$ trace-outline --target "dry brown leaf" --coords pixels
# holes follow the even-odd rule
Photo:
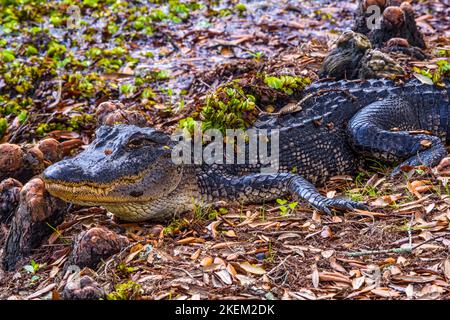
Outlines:
[[[203,271],[208,272],[217,271],[223,269],[223,266],[221,264],[217,264],[213,263],[205,267],[203,267]]]
[[[34,299],[46,293],[51,291],[52,289],[56,287],[56,283],[53,283],[48,285],[42,289],[39,290],[32,294],[27,297],[28,300]]]
[[[349,277],[346,276],[340,273],[334,272],[323,272],[319,273],[319,279],[322,281],[332,281],[345,283],[351,285],[352,283]]]
[[[421,276],[403,275],[394,275],[396,276],[392,276],[391,279],[393,282],[400,283],[424,283],[431,282],[435,280],[436,280],[436,276]]]
[[[208,229],[211,231],[212,235],[213,238],[217,238],[218,234],[218,232],[217,227],[223,222],[221,221],[215,221],[210,224],[209,225],[207,228]]]
[[[312,274],[311,275],[312,279],[312,283],[315,289],[316,287],[316,290],[319,286],[320,278],[318,269],[315,267],[313,270]]]
[[[321,252],[321,255],[326,259],[330,258],[335,252],[336,251],[332,249],[330,250],[326,250]]]
[[[397,275],[401,274],[402,271],[401,270],[398,266],[392,266],[389,270],[391,275]]]
[[[404,266],[407,265],[407,261],[408,262],[406,258],[402,256],[399,256],[396,261],[396,264]]]
[[[349,271],[349,275],[352,277],[360,277],[362,274],[360,270],[356,269],[353,269]]]
[[[417,78],[418,80],[424,84],[427,84],[432,86],[433,84],[433,80],[430,78],[421,74],[417,73],[413,73],[413,76]]]
[[[402,196],[400,193],[398,194],[388,195],[377,198],[375,201],[370,202],[370,205],[374,207],[381,208],[382,208],[386,207],[390,205],[401,198]]]
[[[383,288],[379,287],[381,288],[376,288],[369,291],[376,295],[380,296],[384,298],[390,298],[397,297],[401,294],[396,291],[392,290],[388,288]]]
[[[386,214],[374,212],[369,211],[360,209],[354,209],[355,212],[359,215],[372,217],[374,216],[385,217],[386,215]]]
[[[133,260],[134,258],[135,257],[142,251],[144,247],[142,244],[138,243],[137,244],[133,246],[130,250],[131,253],[125,258],[124,263],[127,264]]]
[[[238,244],[240,242],[221,242],[223,243],[218,243],[213,245],[212,247],[211,245],[211,249],[220,249],[224,248],[231,247],[234,245]]]
[[[426,300],[435,299],[439,298],[444,291],[446,291],[441,287],[433,284],[429,284],[425,286],[424,286],[420,292],[421,293],[417,293],[417,298]]]
[[[330,227],[328,226],[324,226],[321,231],[320,234],[323,238],[331,238],[333,235],[333,233]]]
[[[425,207],[425,211],[427,215],[428,214],[432,212],[436,205],[435,203],[431,203]]]
[[[240,263],[239,265],[242,269],[248,273],[250,273],[258,275],[262,275],[266,273],[266,272],[262,267],[255,265],[253,265],[247,262],[242,262],[244,263]]]
[[[365,276],[360,276],[362,277],[359,277],[352,279],[352,286],[353,290],[359,290],[364,283],[365,281]]]
[[[343,219],[341,217],[337,216],[334,216],[330,219],[335,223],[339,223],[343,222]]]
[[[215,257],[213,263],[215,264],[219,264],[225,267],[226,265],[225,261],[222,259],[218,257]]]
[[[204,243],[206,239],[194,237],[188,237],[177,241],[177,244],[183,244],[200,243]]]
[[[448,258],[444,261],[443,266],[444,274],[448,282],[449,280],[450,282],[450,258]]]
[[[229,273],[234,277],[237,275],[237,272],[235,268],[229,263],[228,263],[226,268]]]
[[[214,261],[213,258],[208,256],[208,257],[203,258],[200,263],[201,266],[206,267],[210,266],[213,262]]]
[[[229,229],[231,230],[227,230],[225,233],[224,231],[224,235],[228,237],[233,238],[237,237],[236,233],[234,232],[236,231]]]
[[[225,269],[223,269],[215,273],[222,281],[223,282],[228,285],[231,285],[233,281],[232,280],[230,273]]]
[[[284,233],[277,238],[278,241],[280,241],[288,239],[300,238],[303,236],[297,233],[287,232],[288,233]]]
[[[194,261],[198,259],[201,252],[201,249],[197,249],[191,256],[190,258]]]
[[[237,259],[239,257],[240,253],[233,253],[229,254],[226,258],[227,261],[229,261]]]
[[[405,289],[405,293],[408,298],[410,299],[414,298],[414,288],[412,284],[409,284]]]
[[[343,273],[347,273],[346,269],[338,263],[337,264],[335,257],[329,259],[329,260],[331,268],[332,268],[337,271]]]
[[[238,274],[237,273],[236,277],[242,286],[247,286],[252,285],[254,284],[256,280],[250,277],[244,275]]]
[[[53,266],[50,272],[49,276],[50,278],[54,278],[60,270],[60,268],[56,266]]]
[[[312,220],[319,224],[321,223],[321,215],[317,212],[319,211],[314,211],[312,216]]]
[[[428,181],[424,180],[416,180],[412,182],[409,182],[408,180],[407,186],[408,190],[418,198],[422,198],[421,192],[422,193],[428,191],[432,189],[433,189],[433,185]]]

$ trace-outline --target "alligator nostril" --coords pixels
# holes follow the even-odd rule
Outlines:
[[[46,180],[58,180],[58,177],[60,173],[60,169],[58,165],[52,165],[43,171],[43,178]]]
[[[52,165],[45,170],[44,169],[43,176],[44,180],[65,181],[74,181],[80,177],[81,173],[81,169],[72,164],[62,161]]]
[[[129,195],[133,197],[139,197],[143,195],[143,191],[131,191]]]

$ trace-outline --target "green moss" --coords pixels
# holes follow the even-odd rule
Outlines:
[[[124,96],[129,97],[133,95],[136,90],[136,88],[133,84],[127,83],[120,85],[120,91]]]
[[[130,280],[128,282],[116,285],[115,287],[115,291],[111,292],[112,293],[107,294],[106,299],[109,300],[133,300],[139,298],[141,293],[141,285],[135,282]]]
[[[96,7],[98,4],[99,0],[84,0],[82,1],[83,5],[85,5],[89,7]]]
[[[8,128],[8,124],[6,119],[4,118],[0,118],[0,138],[2,138],[6,132],[7,128]]]
[[[26,110],[22,110],[17,116],[18,119],[21,124],[25,122],[28,116],[28,112]]]
[[[13,51],[11,50],[5,49],[0,52],[0,58],[4,63],[11,62],[15,60],[15,56]]]
[[[48,46],[47,55],[50,57],[54,57],[59,60],[60,59],[61,59],[64,54],[67,50],[65,46],[56,42],[52,41],[53,42],[50,42]]]
[[[180,232],[181,229],[186,228],[190,224],[188,220],[184,219],[174,219],[163,229],[163,233],[167,235],[168,234],[175,234],[179,232]]]
[[[28,45],[26,51],[26,55],[28,56],[37,55],[38,53],[38,51],[36,47],[32,45]]]

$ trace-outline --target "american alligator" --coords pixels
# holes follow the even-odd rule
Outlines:
[[[305,97],[294,110],[273,114],[262,114],[254,126],[257,130],[266,129],[279,129],[280,153],[279,173],[262,174],[258,165],[237,165],[175,164],[171,159],[171,150],[174,145],[169,136],[152,128],[143,128],[131,125],[102,126],[97,130],[95,139],[86,150],[73,158],[61,161],[47,168],[43,175],[48,191],[55,196],[72,203],[84,205],[101,205],[120,218],[131,221],[156,220],[167,219],[178,213],[192,209],[195,205],[213,203],[220,200],[241,203],[261,203],[290,194],[306,201],[316,209],[329,214],[331,209],[350,210],[357,208],[365,208],[364,204],[341,198],[327,198],[317,191],[314,184],[322,183],[331,176],[355,173],[365,155],[380,159],[400,161],[404,164],[434,166],[447,154],[445,143],[450,139],[450,89],[441,90],[413,79],[401,87],[388,80],[370,80],[362,82],[343,81],[316,83],[305,90]]]

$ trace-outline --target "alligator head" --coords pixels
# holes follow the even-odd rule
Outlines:
[[[101,205],[120,218],[135,221],[144,220],[139,217],[139,212],[151,210],[157,218],[162,218],[170,208],[170,201],[174,200],[173,192],[178,187],[183,173],[182,167],[174,164],[171,159],[171,141],[169,136],[150,128],[143,128],[132,125],[117,125],[113,126],[102,126],[96,132],[96,138],[85,151],[72,158],[55,163],[44,171],[43,176],[48,192],[54,196],[75,204],[94,206]]]

